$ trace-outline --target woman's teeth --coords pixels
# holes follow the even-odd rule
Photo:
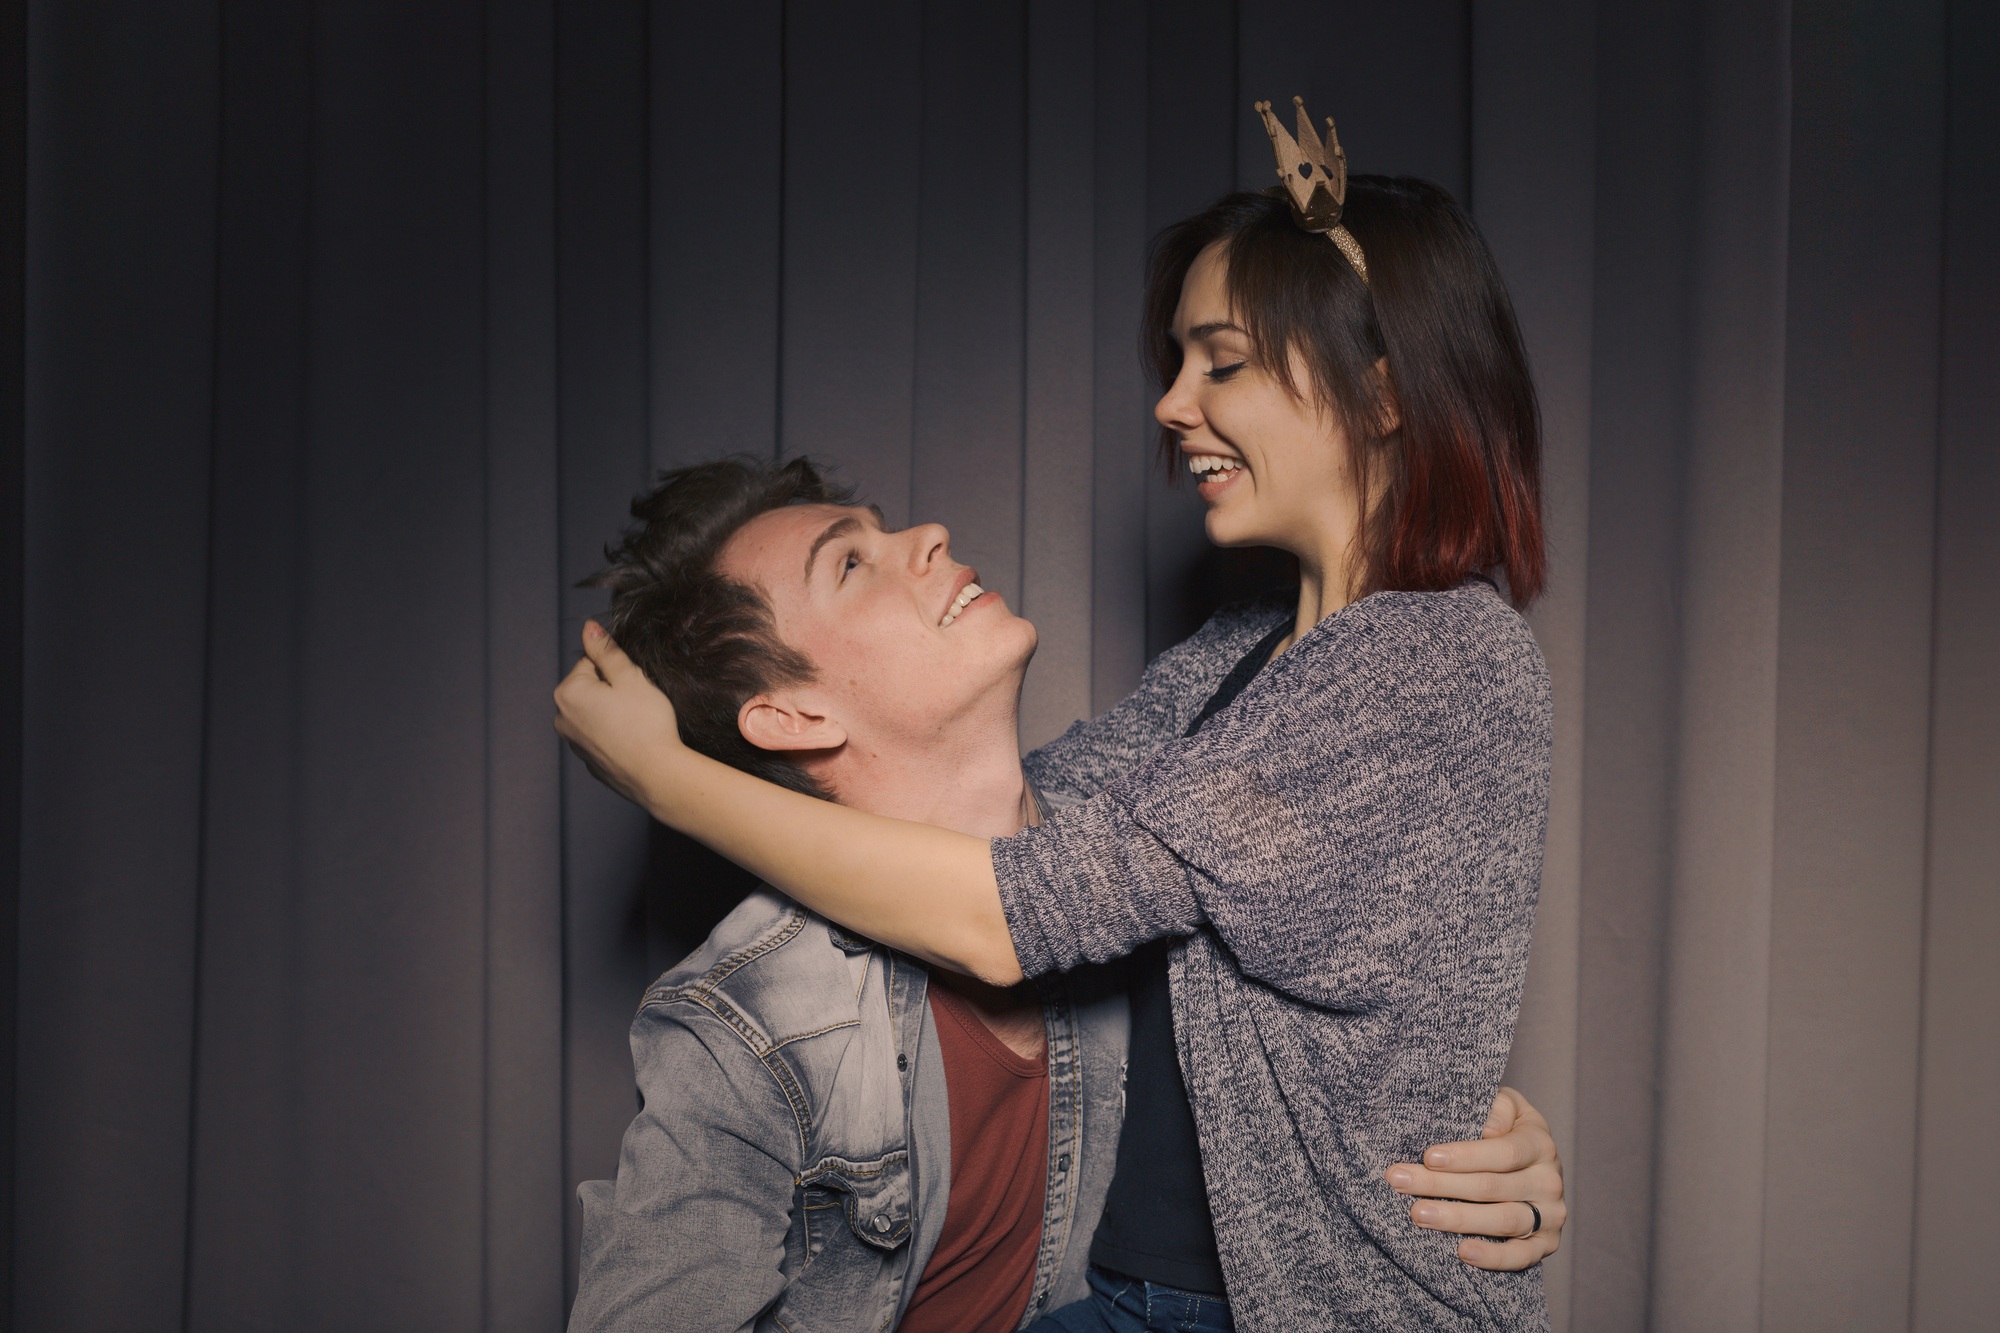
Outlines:
[[[941,622],[940,627],[949,627],[968,604],[983,594],[983,589],[976,583],[969,583],[961,592]]]
[[[1230,479],[1244,467],[1240,460],[1214,455],[1189,455],[1187,459],[1190,471],[1198,476],[1214,474],[1211,479],[1225,480]]]

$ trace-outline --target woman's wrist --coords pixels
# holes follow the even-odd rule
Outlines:
[[[642,765],[632,774],[631,797],[657,821],[682,831],[688,831],[690,794],[699,779],[700,766],[705,757],[686,746],[677,736],[650,749]]]

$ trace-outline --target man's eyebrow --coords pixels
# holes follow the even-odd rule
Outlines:
[[[848,515],[836,520],[820,533],[813,543],[805,562],[804,575],[806,581],[810,581],[815,561],[822,548],[830,542],[861,529],[861,523],[855,516]]]

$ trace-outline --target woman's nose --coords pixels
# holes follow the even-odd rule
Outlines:
[[[1203,420],[1188,381],[1187,371],[1183,370],[1156,403],[1154,413],[1156,420],[1167,429],[1186,435],[1199,427]]]

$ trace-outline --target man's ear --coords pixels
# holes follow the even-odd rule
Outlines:
[[[809,702],[789,694],[760,694],[746,701],[739,710],[738,723],[740,733],[753,746],[770,751],[806,751],[835,749],[846,742],[846,733],[839,723],[810,707]]]

